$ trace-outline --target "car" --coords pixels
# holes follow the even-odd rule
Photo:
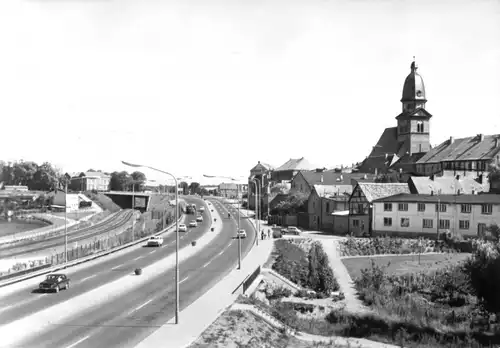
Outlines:
[[[240,229],[237,233],[236,239],[237,238],[246,238],[247,236],[246,231],[244,229]]]
[[[203,217],[201,216],[197,216],[196,221],[199,222],[203,222]]]
[[[50,291],[59,292],[59,290],[64,289],[66,290],[70,288],[70,279],[64,274],[50,274],[46,276],[45,280],[40,283],[39,286],[39,290],[44,292],[46,291]]]
[[[151,236],[147,243],[147,246],[154,246],[159,247],[163,245],[163,238],[160,236]]]
[[[178,229],[179,227],[179,232],[187,232],[187,226],[184,224],[179,224]]]
[[[206,210],[205,209],[204,207],[200,207],[199,209],[200,213],[202,213]]]
[[[191,220],[189,223],[189,227],[197,227],[197,221],[195,220]]]
[[[296,227],[294,226],[290,226],[290,227],[282,229],[281,230],[282,234],[286,234],[299,235],[301,231]]]

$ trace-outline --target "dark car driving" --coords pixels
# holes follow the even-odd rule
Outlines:
[[[39,284],[39,290],[42,291],[50,291],[59,292],[59,290],[64,289],[69,289],[70,285],[70,279],[64,274],[50,274],[46,276],[46,279]]]

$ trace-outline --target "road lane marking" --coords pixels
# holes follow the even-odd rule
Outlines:
[[[151,254],[157,251],[158,250],[153,250],[148,253]]]
[[[209,261],[202,266],[202,268],[204,268],[210,264],[212,260]]]
[[[67,348],[71,348],[86,340],[91,336],[89,335],[87,336],[86,336],[72,344],[71,345],[66,347]]]
[[[128,316],[129,315],[138,310],[142,308],[154,300],[152,299],[151,299],[147,301],[141,305],[132,310],[128,312]]]
[[[0,312],[2,312],[9,309],[10,308],[14,307],[16,305],[9,305],[7,306],[6,306],[0,309]]]
[[[179,283],[183,283],[185,281],[190,277],[188,275],[187,277],[180,281]]]
[[[116,266],[110,269],[113,270],[114,270],[118,268],[123,266],[124,265],[120,265]]]
[[[133,261],[136,260],[140,259],[144,257],[144,255],[137,257],[133,259]]]
[[[97,276],[98,275],[93,275],[91,276],[86,277],[82,279],[81,278],[81,282],[83,282],[89,279]]]

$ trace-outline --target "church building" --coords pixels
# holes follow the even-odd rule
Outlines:
[[[417,72],[418,68],[414,60],[411,65],[411,72],[405,79],[401,101],[402,105],[402,112],[396,118],[398,124],[394,127],[386,128],[369,155],[361,164],[359,171],[365,173],[380,173],[401,172],[409,174],[415,173],[416,169],[415,163],[426,154],[431,148],[429,134],[430,136],[430,120],[432,116],[426,109],[426,94],[423,79]]]

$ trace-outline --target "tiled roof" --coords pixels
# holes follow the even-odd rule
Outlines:
[[[462,204],[500,204],[500,195],[494,194],[466,195],[430,195],[408,194],[403,193],[387,197],[381,198],[374,202],[391,202],[420,203],[438,203],[438,201],[441,203],[446,203],[453,204],[451,203]]]
[[[107,177],[110,176],[106,174],[101,172],[84,172],[84,175],[87,177]]]
[[[417,162],[418,164],[427,163],[439,163],[445,161],[483,160],[493,159],[500,151],[500,146],[496,147],[496,139],[500,139],[500,135],[485,135],[482,142],[480,138],[480,134],[478,136],[456,139],[451,143],[449,139],[432,149]]]
[[[256,165],[250,170],[252,171],[259,167],[259,166],[263,166],[266,170],[272,170],[276,167],[275,166],[265,163],[259,161],[257,165]]]
[[[312,164],[307,160],[303,157],[302,158],[296,159],[290,159],[285,163],[279,167],[274,170],[276,171],[297,170],[313,170],[317,168],[319,168],[318,167]]]
[[[360,188],[369,202],[385,197],[392,196],[396,194],[403,193],[410,193],[409,187],[407,183],[358,183]]]
[[[311,185],[351,185],[351,179],[360,180],[365,178],[365,175],[367,180],[376,178],[374,174],[358,173],[338,173],[326,171],[325,172],[305,171],[301,171],[300,174],[302,174],[305,180]],[[324,178],[322,183],[321,178]]]
[[[462,194],[471,194],[473,189],[476,192],[484,192],[488,191],[488,185],[482,185],[472,178],[462,178],[457,180],[455,176],[444,176],[442,177],[435,177],[434,180],[429,177],[412,177],[409,179],[413,184],[418,194],[431,194],[431,190],[437,193],[439,192],[443,194],[456,194],[459,189]]]
[[[314,188],[318,195],[318,196],[323,197],[328,197],[326,198],[333,196],[341,195],[344,193],[352,193],[353,188],[352,185],[314,185]]]

